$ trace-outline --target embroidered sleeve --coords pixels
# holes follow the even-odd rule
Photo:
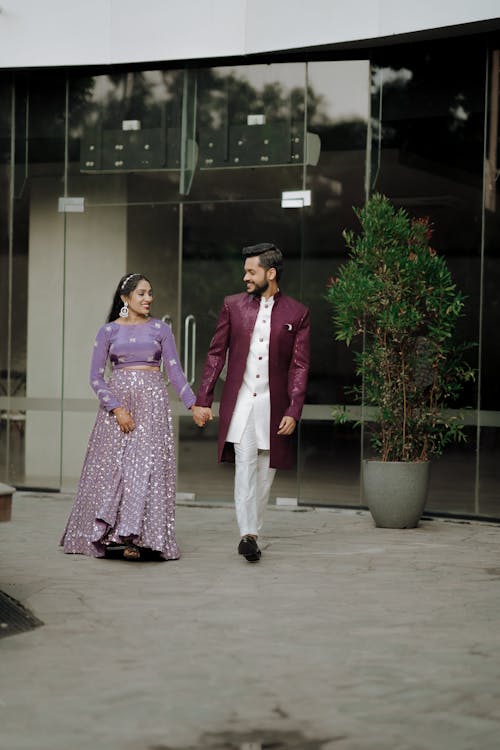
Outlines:
[[[111,411],[121,405],[109,388],[104,378],[104,374],[109,351],[110,341],[111,326],[105,325],[100,328],[95,339],[90,370],[90,384],[97,396],[102,407],[109,411]]]
[[[171,384],[178,395],[188,409],[195,404],[195,396],[187,381],[180,362],[174,338],[170,328],[166,323],[159,323],[161,336],[162,355],[164,366]]]

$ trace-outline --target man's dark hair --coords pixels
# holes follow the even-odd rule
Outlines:
[[[257,256],[259,257],[259,265],[266,269],[275,268],[276,272],[276,280],[279,282],[283,268],[283,256],[281,251],[272,243],[260,243],[255,245],[244,247],[242,253],[244,259]]]

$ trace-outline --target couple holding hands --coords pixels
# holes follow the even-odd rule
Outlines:
[[[257,542],[276,469],[292,468],[294,455],[292,436],[304,405],[309,365],[309,315],[307,307],[280,292],[279,283],[283,267],[282,252],[269,242],[243,248],[245,292],[225,297],[208,353],[197,394],[193,393],[182,370],[171,329],[162,321],[148,316],[153,297],[150,281],[138,273],[120,279],[107,322],[97,333],[91,365],[90,381],[101,405],[91,434],[75,501],[61,542],[65,552],[104,557],[109,546],[124,546],[123,558],[134,561],[153,553],[164,559],[178,559],[180,555],[175,536],[176,465],[171,413],[165,381],[159,367],[162,360],[171,384],[200,428],[213,418],[211,407],[215,385],[227,359],[227,373],[219,409],[218,460],[235,462],[234,499],[240,538],[237,551],[249,562],[258,562],[262,554]],[[108,359],[112,369],[109,380],[103,378]]]

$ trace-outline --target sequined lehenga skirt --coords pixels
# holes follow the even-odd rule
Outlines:
[[[100,408],[91,434],[75,500],[61,543],[66,553],[76,553],[99,557],[105,556],[106,545],[128,542],[159,552],[164,559],[177,559],[179,555],[175,534],[176,466],[171,412],[164,377],[159,371],[120,369],[112,372],[109,384],[121,404],[129,410],[135,420],[135,429],[127,434],[121,432],[113,415]]]

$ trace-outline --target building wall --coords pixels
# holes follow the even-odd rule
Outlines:
[[[218,58],[367,40],[485,21],[499,17],[499,0],[440,0],[422,0],[418,3],[408,0],[312,0],[306,3],[296,0],[186,0],[182,3],[172,0],[90,0],[82,4],[74,0],[3,0],[0,10],[0,68],[115,64],[148,61]]]

